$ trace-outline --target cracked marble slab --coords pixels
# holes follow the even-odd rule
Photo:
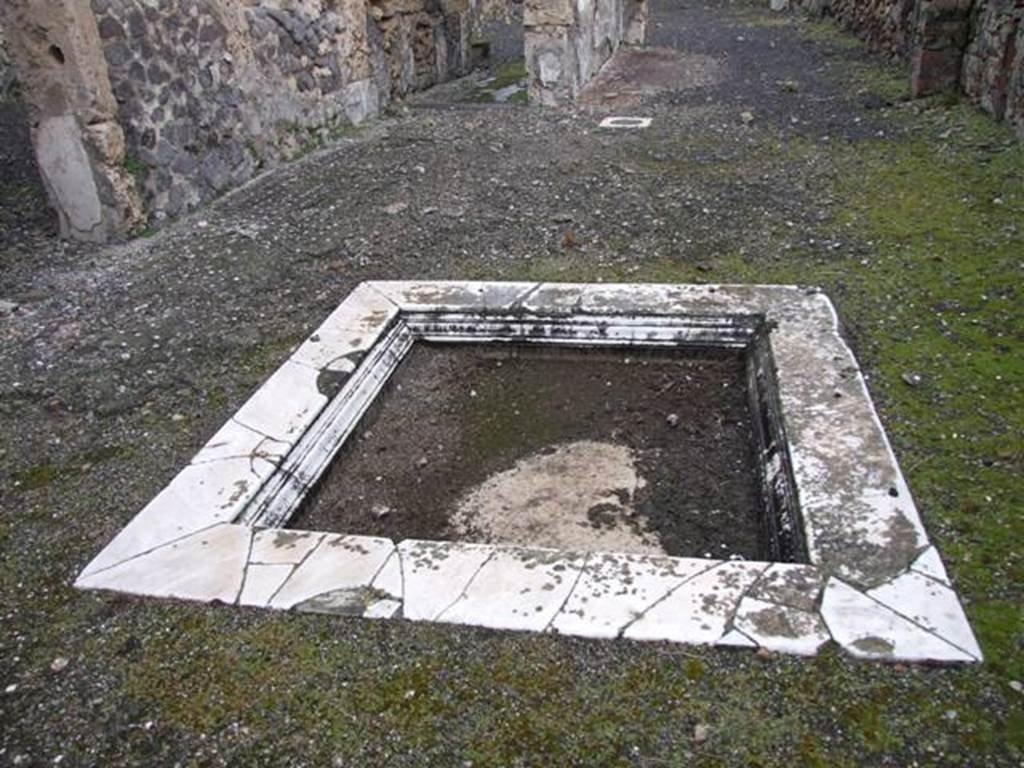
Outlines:
[[[713,643],[725,633],[744,593],[768,567],[765,563],[740,562],[720,562],[684,581],[651,606],[624,629],[623,636],[630,639],[645,640],[674,640],[682,642]]]
[[[934,546],[928,546],[914,562],[911,567],[912,570],[930,577],[947,585],[950,585],[949,579],[944,566],[938,553]]]
[[[111,589],[132,594],[179,598],[202,601],[235,602],[241,589],[246,560],[253,531],[245,526],[223,524],[210,527],[94,574],[80,577],[76,586],[94,589]]]
[[[811,566],[799,564],[775,563],[766,570],[748,592],[749,597],[809,612],[815,611],[819,597],[824,585],[824,577],[820,570]]]
[[[320,391],[318,371],[289,359],[278,369],[236,413],[234,420],[248,428],[280,442],[292,445],[313,421],[329,399]],[[282,407],[282,403],[287,403],[288,407]]]
[[[291,358],[294,362],[315,369],[345,374],[349,374],[356,369],[367,351],[377,340],[377,335],[348,330],[320,331],[314,334],[299,347]]]
[[[335,310],[330,313],[313,335],[322,334],[326,336],[343,331],[355,332],[362,336],[378,335],[380,331],[387,327],[399,314],[399,308],[396,303],[375,288],[373,283],[360,283]]]
[[[401,603],[405,590],[403,568],[399,549],[395,548],[390,554],[371,584],[372,589]]]
[[[542,631],[546,629],[565,602],[580,575],[586,556],[577,553],[513,548],[495,548],[492,555],[471,578],[455,601],[435,617],[437,621],[473,625],[499,629]]]
[[[225,423],[193,457],[191,464],[199,464],[228,459],[239,459],[250,458],[253,462],[264,461],[277,465],[290,448],[289,444],[267,436],[231,419]]]
[[[83,571],[83,577],[111,567],[134,556],[157,548],[219,523],[232,523],[245,505],[274,471],[274,465],[264,461],[251,462],[249,458],[227,458],[214,462],[193,464],[186,467],[145,507],[134,517]]]
[[[295,565],[287,563],[254,563],[250,562],[244,572],[243,585],[239,594],[238,601],[240,605],[265,607],[273,596],[281,587],[285,581],[295,571]]]
[[[361,536],[326,535],[317,546],[295,569],[268,603],[269,607],[286,609],[320,595],[335,591],[368,588],[395,548],[389,539]]]
[[[436,620],[441,613],[458,600],[469,583],[494,553],[495,548],[490,545],[455,542],[440,542],[413,540],[406,540],[399,544],[397,550],[400,559],[404,601],[404,617],[411,620]]]
[[[276,565],[281,564],[298,565],[318,546],[326,534],[287,529],[273,528],[259,530],[255,532],[249,558],[250,563],[265,565]]]
[[[739,604],[732,625],[756,645],[770,651],[801,655],[812,655],[831,638],[826,626],[816,612],[767,602],[751,597],[744,597]]]
[[[464,281],[440,282],[420,281],[377,281],[370,285],[406,312],[424,312],[455,311],[469,309],[488,311],[509,308],[536,287],[537,283],[519,282],[480,282]]]
[[[377,619],[388,619],[396,617],[400,612],[402,608],[402,602],[388,598],[384,598],[375,600],[366,607],[362,615],[364,618]]]
[[[588,558],[581,577],[560,611],[551,624],[551,629],[558,633],[598,638],[613,638],[619,636],[626,626],[635,621],[654,604],[667,596],[670,591],[709,567],[707,560],[617,554],[593,553]]]
[[[971,631],[963,610],[953,590],[945,584],[915,571],[909,571],[886,584],[868,591],[867,595],[968,653],[975,658],[980,658],[981,652]]]
[[[821,614],[834,639],[855,657],[890,660],[898,659],[967,662],[980,660],[920,625],[837,579],[831,578],[825,588],[821,610]]]

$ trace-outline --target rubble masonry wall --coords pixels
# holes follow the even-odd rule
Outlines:
[[[646,0],[525,0],[524,14],[526,66],[530,76],[529,93],[531,101],[549,106],[573,100],[582,88],[622,44],[642,44],[649,10]]]
[[[1019,133],[1024,134],[1024,2],[1020,0],[793,0],[793,5],[817,14],[832,16],[871,44],[873,48],[910,62],[912,69],[912,91],[914,95],[925,95],[958,88],[985,111],[1014,125]]]

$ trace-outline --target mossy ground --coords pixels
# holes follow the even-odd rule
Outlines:
[[[514,85],[521,85],[523,90],[517,92],[505,100],[505,103],[518,104],[525,104],[529,101],[526,89],[528,75],[524,59],[517,59],[503,63],[495,70],[492,78],[473,92],[471,100],[478,102],[495,102],[497,93],[502,89]]]
[[[5,629],[0,635],[0,682],[18,687],[0,698],[1,762],[26,753],[35,764],[90,765],[577,765],[690,766],[1019,765],[1024,753],[1024,698],[1010,683],[1024,682],[1022,564],[1024,483],[1024,306],[1020,294],[1024,248],[1024,145],[968,106],[947,101],[899,103],[893,67],[863,63],[851,69],[835,65],[837,83],[853,96],[878,95],[886,131],[850,141],[799,136],[760,119],[738,142],[724,142],[708,129],[628,137],[595,177],[623,167],[649,175],[652,193],[678,183],[703,191],[730,191],[785,174],[795,181],[762,221],[730,219],[704,234],[683,214],[663,226],[692,235],[693,246],[678,258],[651,233],[594,232],[581,207],[574,237],[529,235],[529,258],[483,262],[455,223],[444,234],[445,251],[467,251],[433,276],[609,281],[816,283],[832,296],[931,536],[942,554],[987,658],[982,666],[956,668],[858,663],[831,648],[811,660],[655,644],[601,643],[562,638],[126,599],[73,591],[69,585],[84,562],[123,522],[130,510],[141,507],[302,336],[314,305],[325,313],[337,296],[317,293],[336,271],[331,258],[361,259],[355,235],[333,250],[318,241],[301,248],[285,237],[268,257],[243,236],[227,235],[190,290],[239,277],[261,309],[246,316],[267,334],[233,347],[211,342],[178,358],[159,404],[84,418],[38,416],[39,434],[4,429],[0,581]],[[0,411],[10,421],[48,401],[49,393],[11,395],[7,388]],[[412,240],[413,257],[401,276],[424,277],[428,239]],[[290,298],[269,295],[305,268],[314,277]],[[300,199],[292,215],[298,227],[311,227],[310,206]],[[505,238],[498,216],[486,210],[481,229]],[[259,283],[261,259],[278,266],[272,287]],[[587,168],[576,143],[567,146],[565,162]],[[193,245],[188,230],[174,246],[175,259]],[[289,315],[291,325],[269,326],[265,314]],[[56,655],[71,659],[65,672],[48,671]],[[233,304],[220,334],[236,333]],[[151,282],[166,273],[144,265],[140,274]],[[804,201],[796,212],[785,207],[790,194]],[[64,456],[60,445],[93,443]],[[705,741],[693,738],[698,723],[709,728]],[[163,232],[146,247],[165,248]],[[845,37],[836,50],[857,50]],[[367,278],[386,273],[370,265]]]

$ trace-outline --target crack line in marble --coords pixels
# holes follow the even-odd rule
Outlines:
[[[253,564],[251,560],[257,530],[249,527],[248,547],[239,587],[233,603],[239,604],[244,591],[250,568]]]
[[[496,547],[491,549],[486,558],[481,563],[467,581],[458,595],[451,603],[440,611],[432,620],[435,621],[442,621],[443,615],[463,599],[467,598],[469,588],[482,570],[494,557],[498,551]]]
[[[769,563],[763,567],[751,583],[740,591],[728,613],[726,618],[725,627],[729,628],[734,626],[734,622],[740,606],[743,601],[750,593],[754,586],[760,582],[760,581],[771,568],[773,564]],[[773,602],[767,600],[763,602]]]
[[[169,546],[180,542],[193,536],[230,523],[225,521],[218,521],[209,525],[187,532],[123,559],[90,572],[81,574],[79,579],[90,579],[98,575],[119,567]]]
[[[882,601],[871,594],[870,591],[863,591],[857,590],[860,594],[869,599],[903,619],[909,622],[921,630],[933,636],[943,642],[960,651],[969,657],[977,659],[977,656],[941,634],[937,630],[933,630],[907,615],[898,609]],[[941,586],[947,590],[952,591],[948,585],[941,584]]]
[[[584,559],[578,570],[572,585],[565,596],[558,608],[553,614],[541,631],[546,632],[550,631],[554,622],[562,613],[575,592],[586,570],[587,565],[593,553],[587,552],[584,557]]]
[[[298,563],[295,563],[292,569],[268,598],[265,602],[265,605],[270,606],[278,595],[299,570],[316,551],[320,548],[324,541],[328,538],[328,534],[323,534],[314,546],[302,557]]]
[[[681,581],[670,588],[660,597],[650,604],[619,629],[617,637],[623,637],[625,632],[633,625],[644,617],[655,607],[665,601],[680,588],[694,579],[727,564],[729,561],[715,561],[712,565],[688,577],[684,577]]]

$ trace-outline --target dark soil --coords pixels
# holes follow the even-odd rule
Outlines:
[[[646,484],[634,503],[642,529],[656,531],[666,552],[674,556],[762,557],[758,520],[760,502],[742,353],[727,351],[539,349],[535,347],[486,345],[461,346],[417,343],[392,378],[390,386],[361,424],[361,434],[336,459],[313,500],[291,522],[297,528],[404,538],[455,539],[450,518],[461,495],[495,473],[510,469],[518,460],[556,445],[581,440],[598,440],[630,446]],[[380,519],[372,511],[383,506],[391,511]]]

